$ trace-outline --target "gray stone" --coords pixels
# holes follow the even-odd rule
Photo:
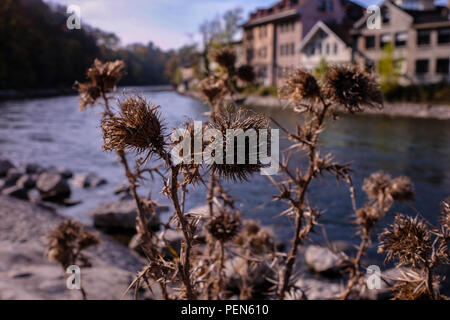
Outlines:
[[[54,172],[43,172],[39,177],[36,184],[36,188],[39,190],[42,200],[51,201],[60,201],[64,199],[69,198],[71,193],[70,187],[66,180],[58,173]]]
[[[313,245],[307,247],[305,254],[305,261],[308,268],[317,273],[322,274],[326,276],[337,276],[344,266],[345,258],[343,254],[332,252],[329,248]]]
[[[130,200],[122,200],[102,203],[87,214],[93,218],[94,226],[102,229],[108,232],[115,232],[134,233],[136,225],[137,209],[134,199]],[[151,229],[159,231],[160,223],[158,214],[163,211],[168,210],[168,208],[163,206],[156,206],[156,216],[152,217],[148,222]]]
[[[28,198],[27,190],[25,188],[17,186],[11,186],[13,187],[9,187],[2,190],[2,192],[4,195],[14,197],[20,199],[27,200]]]
[[[114,194],[118,195],[124,193],[128,193],[130,192],[130,188],[128,184],[123,184],[116,186],[113,192]]]
[[[77,186],[81,188],[93,188],[98,187],[107,183],[107,181],[93,173],[81,173],[75,175],[72,180],[72,183]]]
[[[8,160],[0,160],[0,177],[5,177],[10,169],[15,168],[15,166]]]
[[[69,179],[73,177],[73,172],[70,170],[65,168],[61,168],[60,166],[60,168],[56,168],[56,172],[60,174],[61,174],[62,177],[66,179]]]
[[[44,172],[44,168],[41,166],[37,164],[33,163],[26,163],[24,164],[25,172],[28,174],[39,174],[43,172]]]
[[[339,283],[323,279],[302,278],[296,281],[295,286],[297,289],[295,296],[290,295],[286,298],[289,300],[293,299],[294,300],[305,298],[309,300],[335,300],[336,298],[341,292],[343,288]],[[302,291],[305,296],[302,298]]]
[[[24,175],[23,175],[17,180],[16,185],[28,189],[34,188],[36,181],[31,175],[27,174],[26,174]]]
[[[18,180],[22,175],[22,173],[18,170],[15,168],[10,168],[12,169],[8,170],[5,180],[6,180],[7,184],[11,185],[15,185]]]

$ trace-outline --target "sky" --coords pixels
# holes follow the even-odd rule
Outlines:
[[[51,2],[67,5],[78,5],[81,10],[81,21],[109,32],[113,32],[119,36],[123,45],[140,42],[147,43],[151,41],[156,45],[165,50],[178,48],[193,41],[198,41],[198,27],[204,21],[222,13],[229,9],[240,7],[244,9],[244,16],[247,17],[249,13],[257,8],[269,6],[278,1],[274,0],[45,0]],[[361,4],[366,5],[379,3],[381,0],[357,0]]]

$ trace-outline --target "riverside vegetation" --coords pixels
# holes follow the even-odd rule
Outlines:
[[[287,252],[283,252],[276,246],[274,237],[255,221],[244,219],[236,206],[236,202],[222,185],[222,181],[241,182],[265,166],[262,162],[243,164],[175,164],[168,149],[175,143],[168,140],[168,132],[161,115],[160,107],[135,94],[125,96],[113,104],[115,88],[122,75],[124,63],[120,61],[102,63],[97,59],[87,73],[88,81],[78,84],[81,102],[80,110],[97,105],[103,106],[102,130],[105,150],[116,154],[122,166],[138,211],[136,225],[140,245],[148,263],[124,292],[134,290],[135,298],[139,297],[140,287],[159,286],[163,299],[228,299],[235,293],[242,299],[309,299],[302,287],[297,285],[301,276],[296,270],[299,247],[306,242],[318,225],[324,211],[309,201],[308,191],[312,181],[328,173],[349,186],[356,226],[361,241],[355,256],[342,254],[341,271],[346,274],[346,282],[336,299],[360,299],[368,289],[365,279],[365,269],[362,260],[368,249],[375,227],[379,220],[389,212],[394,202],[411,202],[414,198],[414,189],[409,177],[394,177],[382,172],[374,173],[364,181],[363,190],[367,195],[367,202],[361,206],[357,204],[350,165],[334,162],[331,154],[323,155],[320,151],[320,135],[328,121],[337,120],[336,108],[345,107],[350,113],[363,112],[365,108],[382,108],[382,99],[377,84],[372,75],[354,66],[331,66],[320,82],[306,70],[295,70],[279,94],[293,104],[294,112],[303,116],[294,130],[288,130],[274,120],[242,109],[237,93],[255,80],[255,74],[250,66],[235,68],[236,55],[231,49],[223,48],[214,52],[211,57],[220,66],[215,73],[201,82],[199,89],[210,106],[209,121],[203,125],[202,132],[211,127],[225,133],[227,129],[269,129],[271,122],[280,128],[291,142],[290,149],[283,151],[279,174],[267,177],[278,191],[272,200],[286,203],[287,209],[279,214],[293,220],[293,238]],[[445,299],[438,287],[443,278],[439,266],[449,264],[450,216],[450,198],[442,202],[442,217],[440,226],[434,226],[419,215],[412,218],[398,213],[393,224],[379,235],[379,253],[396,262],[401,272],[392,288],[395,299]],[[164,232],[181,230],[183,237],[181,248],[175,248],[149,228],[148,222],[155,214],[155,203],[150,196],[143,198],[136,192],[146,179],[160,179],[165,183],[162,191],[172,203],[174,212],[168,222],[162,225]],[[50,253],[57,235],[58,251],[67,248],[69,255],[51,255],[62,264],[66,264],[61,257],[75,257],[73,243],[80,243],[70,237],[78,235],[90,238],[89,245],[95,244],[95,236],[72,232],[64,239],[68,224],[59,226],[51,235]],[[199,183],[207,186],[206,202],[208,209],[206,213],[186,211],[186,194]],[[226,262],[237,259],[242,262],[232,276],[225,271]],[[292,160],[295,155],[306,156],[307,166],[301,168]],[[194,123],[190,120],[185,123],[186,132],[193,134]],[[231,281],[237,282],[238,292],[230,292],[228,288]],[[264,278],[263,285],[255,286],[255,277]],[[215,142],[211,140],[203,142],[202,151]],[[251,151],[246,142],[245,159],[249,159]],[[152,167],[147,166],[151,157],[158,163]],[[227,142],[219,146],[226,150]],[[135,161],[134,167],[129,163],[131,158]]]

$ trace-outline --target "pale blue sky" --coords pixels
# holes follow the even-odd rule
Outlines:
[[[242,7],[246,15],[257,8],[272,5],[277,0],[45,0],[49,2],[54,2],[66,5],[78,5],[81,9],[82,21],[105,30],[115,32],[121,39],[123,44],[138,42],[145,43],[152,41],[158,46],[164,49],[177,48],[192,41],[192,35],[196,34],[200,23],[225,11],[237,7]],[[378,0],[360,0],[359,2],[366,5],[381,2]],[[198,36],[193,37],[197,40]]]

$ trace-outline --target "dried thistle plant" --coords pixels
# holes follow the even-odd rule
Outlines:
[[[339,106],[344,106],[350,113],[362,111],[365,106],[372,108],[379,108],[383,106],[382,96],[374,76],[364,71],[359,67],[355,65],[345,66],[331,66],[325,77],[324,89],[325,95],[330,101]]]
[[[211,76],[206,78],[201,81],[198,88],[200,92],[203,96],[206,102],[210,104],[211,106],[215,106],[220,99],[226,94],[225,86],[223,80],[222,80],[216,76]]]
[[[99,244],[99,240],[98,235],[87,230],[84,227],[80,222],[70,219],[62,222],[47,234],[48,242],[46,250],[49,261],[55,262],[60,264],[65,272],[68,267],[72,265],[79,265],[83,267],[90,267],[90,262],[88,258],[83,252],[85,249]],[[86,293],[82,287],[81,291],[84,301],[86,298]]]
[[[417,217],[413,218],[400,214],[397,215],[392,225],[379,235],[380,241],[378,253],[386,253],[386,260],[390,260],[397,261],[397,267],[405,267],[407,268],[398,279],[394,287],[394,298],[403,300],[442,299],[439,289],[442,278],[437,272],[438,266],[450,264],[450,252],[448,244],[450,239],[449,235],[447,222],[448,216],[448,199],[442,202],[442,212],[441,224],[439,228],[434,228],[422,218]]]
[[[265,165],[260,161],[261,157],[259,153],[261,152],[260,145],[255,149],[251,148],[249,138],[245,137],[245,145],[244,164],[238,164],[238,144],[224,139],[222,152],[223,158],[222,164],[214,162],[210,167],[213,174],[217,174],[218,176],[227,180],[236,181],[247,181],[250,175],[260,171]],[[260,130],[269,130],[269,122],[265,115],[253,113],[241,109],[236,112],[230,112],[222,111],[212,120],[211,127],[219,131],[224,138],[227,135],[227,131],[234,130],[241,130],[247,132],[253,131],[259,142],[260,136]],[[233,155],[234,155],[233,163],[227,162],[227,144],[232,144],[234,149]],[[252,164],[250,159],[256,159],[256,163]]]
[[[256,75],[254,69],[251,65],[242,65],[237,69],[236,74],[237,76],[240,80],[250,84],[254,82],[256,78]]]
[[[105,98],[108,93],[114,92],[118,81],[120,80],[123,75],[123,70],[125,66],[124,62],[120,60],[115,60],[117,61],[103,63],[96,58],[93,64],[88,70],[87,73],[88,82],[80,83],[75,83],[77,84],[80,96],[80,110],[83,111],[88,106],[94,106],[100,96],[101,97]],[[109,106],[105,106],[110,113]]]
[[[348,165],[341,165],[333,161],[330,155],[322,157],[318,151],[319,137],[324,128],[325,120],[332,114],[334,109],[343,106],[352,111],[362,111],[364,106],[371,106],[379,102],[379,94],[376,83],[371,76],[352,67],[345,68],[335,66],[326,76],[323,82],[319,82],[311,73],[303,69],[296,70],[288,79],[285,86],[279,92],[281,97],[289,100],[295,112],[300,113],[307,113],[307,119],[303,125],[298,123],[294,132],[284,128],[272,118],[272,120],[287,136],[294,144],[284,156],[284,160],[280,165],[284,177],[277,182],[273,177],[269,177],[280,193],[274,199],[287,203],[289,208],[281,214],[295,217],[295,228],[291,248],[284,262],[284,270],[278,280],[278,298],[282,300],[291,289],[295,289],[291,279],[299,246],[315,228],[322,211],[313,208],[307,199],[307,194],[311,181],[319,177],[326,172],[332,174],[339,180],[351,182],[350,174],[351,170]],[[294,153],[305,152],[308,160],[307,169],[303,172],[297,168],[292,170],[289,163]],[[347,83],[349,78],[353,79],[351,83]]]
[[[236,60],[236,54],[234,50],[230,48],[226,47],[222,47],[222,48],[217,49],[212,52],[211,55],[212,60],[214,61],[220,66],[226,70],[230,75],[234,72],[235,68]]]
[[[385,215],[390,209],[395,201],[413,202],[415,193],[413,185],[410,179],[404,176],[400,176],[393,179],[389,174],[380,171],[374,173],[364,180],[362,189],[366,194],[369,201],[361,208],[357,209],[353,187],[350,180],[352,194],[353,205],[355,213],[355,220],[361,240],[356,256],[350,259],[350,264],[347,269],[349,275],[349,279],[345,288],[339,297],[346,300],[357,286],[360,292],[364,291],[365,285],[363,278],[363,274],[361,271],[361,262],[371,242],[371,234],[374,230],[377,224]]]
[[[104,143],[103,148],[105,150],[126,151],[124,150],[134,151],[139,154],[146,152],[161,155],[165,154],[164,125],[160,118],[159,106],[155,106],[148,102],[140,96],[132,96],[127,98],[119,104],[120,112],[119,116],[105,117],[102,121],[102,126]]]

